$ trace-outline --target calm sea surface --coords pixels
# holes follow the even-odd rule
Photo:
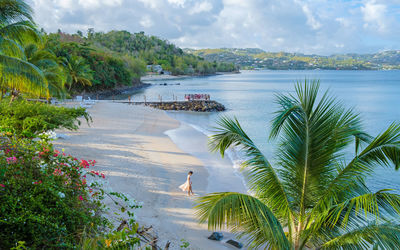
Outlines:
[[[230,116],[236,116],[248,134],[269,159],[273,162],[275,142],[268,142],[268,136],[270,129],[270,122],[277,107],[274,102],[276,93],[289,93],[294,91],[294,85],[296,81],[302,81],[306,78],[320,80],[322,91],[328,90],[348,107],[354,107],[356,111],[360,113],[364,121],[364,127],[367,132],[373,135],[380,133],[393,122],[400,122],[400,71],[244,71],[240,74],[234,74],[163,81],[153,81],[153,86],[134,94],[134,100],[142,102],[144,94],[150,100],[157,100],[160,94],[164,100],[171,100],[176,95],[181,101],[186,93],[203,93],[210,94],[211,98],[224,104],[228,110],[222,114]],[[220,114],[202,114],[186,112],[168,112],[169,115],[206,133],[211,130]],[[370,187],[374,190],[381,188],[395,188],[400,190],[400,171],[378,168],[375,176],[368,181]],[[171,84],[167,86],[159,85],[164,83]],[[348,159],[352,153],[349,148]]]

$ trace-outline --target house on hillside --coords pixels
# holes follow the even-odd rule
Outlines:
[[[160,72],[163,72],[163,69],[161,65],[147,65],[147,67],[146,67],[148,71],[153,72],[160,74],[163,74]]]

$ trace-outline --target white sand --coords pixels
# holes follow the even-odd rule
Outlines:
[[[147,74],[149,75],[142,76],[140,80],[143,81],[147,81],[164,80],[170,80],[181,79],[190,77],[192,76],[184,75],[177,75],[179,76],[171,75],[165,75],[151,74]]]
[[[57,131],[68,135],[68,139],[60,139],[55,142],[58,148],[64,148],[66,152],[80,158],[97,160],[97,169],[104,172],[113,190],[129,194],[137,200],[143,202],[143,208],[136,210],[137,219],[141,226],[148,226],[152,225],[159,237],[160,246],[164,246],[168,239],[171,243],[171,249],[179,249],[181,239],[187,240],[190,244],[190,249],[228,249],[223,243],[206,239],[210,234],[205,225],[199,225],[194,217],[193,202],[194,198],[190,198],[177,187],[186,180],[188,170],[194,170],[193,182],[194,192],[199,195],[204,195],[209,188],[208,181],[208,174],[201,161],[179,149],[164,132],[179,127],[179,122],[169,117],[162,111],[140,106],[136,106],[107,102],[99,102],[88,110],[94,120],[89,128],[84,122],[80,129],[74,132]],[[238,185],[237,180],[233,180],[232,186]],[[232,235],[226,234],[225,240],[229,239]]]

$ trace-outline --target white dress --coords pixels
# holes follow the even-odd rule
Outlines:
[[[187,176],[187,181],[183,184],[178,187],[183,191],[189,191],[190,185],[192,184],[190,175]]]

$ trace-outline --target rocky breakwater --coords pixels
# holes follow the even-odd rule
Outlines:
[[[205,112],[215,112],[224,111],[225,109],[224,105],[215,101],[185,101],[181,102],[175,101],[177,102],[150,102],[146,103],[146,105],[154,108],[165,110],[182,110],[186,111]]]

